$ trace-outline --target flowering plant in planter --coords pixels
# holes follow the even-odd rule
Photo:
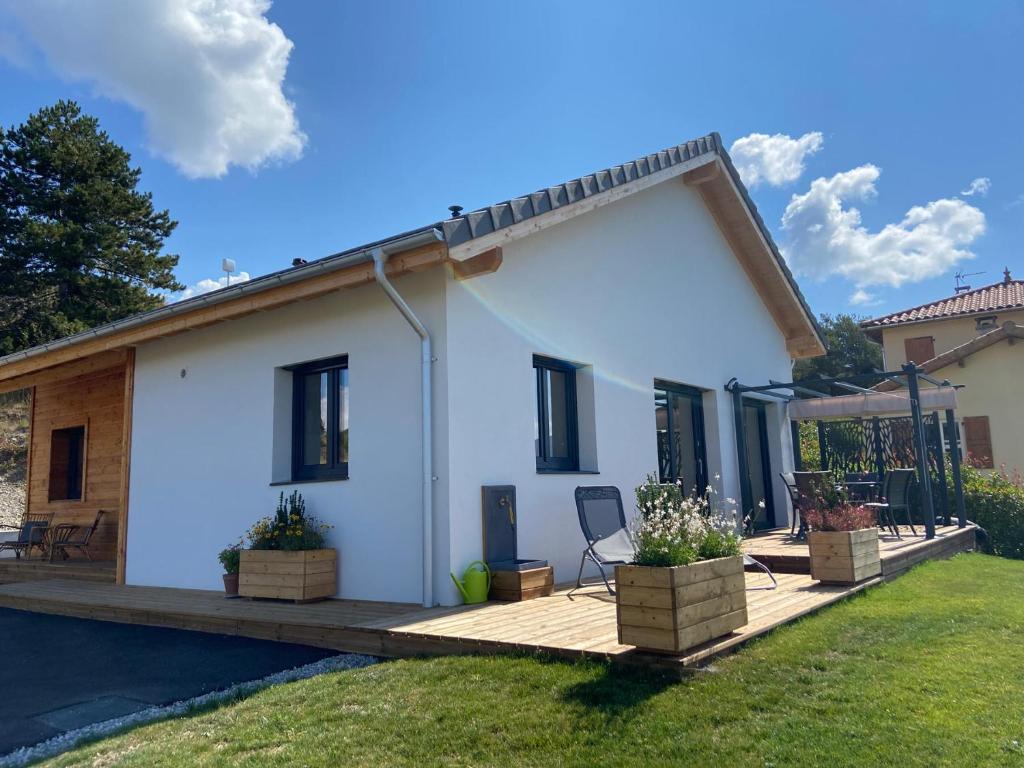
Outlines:
[[[224,570],[225,575],[237,574],[239,570],[240,554],[242,547],[241,542],[229,546],[224,549],[218,554],[218,558]]]
[[[717,493],[709,484],[703,494],[694,493],[687,497],[678,483],[673,485],[659,484],[654,477],[649,475],[643,484],[636,489],[637,508],[640,514],[633,523],[632,531],[636,547],[635,565],[666,567],[685,565],[703,560],[740,555],[740,537],[737,531],[737,518],[734,510],[730,513],[717,504]],[[726,503],[735,504],[727,498]]]
[[[633,524],[632,531],[636,551],[633,564],[616,566],[616,604],[619,642],[652,651],[676,653],[737,629],[747,623],[744,569],[735,511],[727,512],[718,506],[714,489],[710,486],[701,494],[685,495],[679,485],[661,485],[650,475],[636,491],[638,515]]]
[[[326,533],[332,526],[322,523],[314,516],[307,514],[304,498],[296,491],[286,498],[281,492],[276,514],[260,519],[250,528],[247,534],[250,549],[257,550],[306,551],[324,548]]]
[[[843,491],[832,486],[823,484],[814,490],[813,498],[804,505],[803,515],[808,527],[813,531],[852,531],[875,527],[877,518],[876,513],[868,507],[851,503]]]

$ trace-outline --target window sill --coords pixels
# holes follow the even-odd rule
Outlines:
[[[569,470],[547,469],[537,469],[536,472],[539,475],[599,475],[601,471],[595,470]]]
[[[278,481],[274,481],[269,484],[272,487],[291,485],[317,483],[326,483],[333,482],[346,481],[350,478],[347,476],[340,476],[338,477],[331,477],[307,479],[302,479]]]

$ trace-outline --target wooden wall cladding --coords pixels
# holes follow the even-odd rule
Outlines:
[[[118,522],[121,501],[123,424],[125,391],[125,367],[119,366],[86,373],[66,379],[37,384],[33,395],[28,505],[30,514],[49,514],[53,525],[63,523],[91,525],[98,510],[107,511],[91,541],[89,552],[93,560],[115,560]],[[52,430],[86,426],[86,442],[83,499],[49,501],[51,434]]]

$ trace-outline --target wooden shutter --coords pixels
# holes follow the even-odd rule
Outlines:
[[[993,468],[994,464],[988,416],[973,416],[962,418],[965,435],[965,442],[968,458],[977,466],[984,468]]]
[[[935,357],[934,342],[934,338],[929,336],[904,339],[906,361],[921,364]]]

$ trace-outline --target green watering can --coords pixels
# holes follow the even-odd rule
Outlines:
[[[491,582],[491,574],[487,565],[479,560],[471,563],[467,566],[461,581],[451,572],[451,578],[461,593],[466,604],[477,604],[486,602]],[[480,566],[482,570],[475,568],[475,566]]]

